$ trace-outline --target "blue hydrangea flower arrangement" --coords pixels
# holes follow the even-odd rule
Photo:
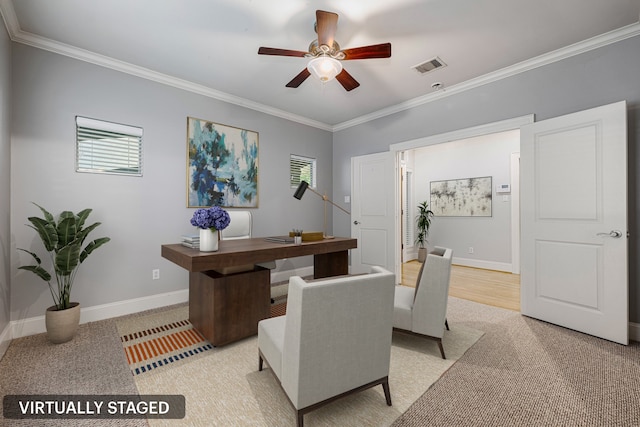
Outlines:
[[[202,208],[195,211],[191,220],[191,224],[201,229],[222,230],[228,226],[230,222],[230,217],[227,211],[218,206],[213,206],[209,208]]]

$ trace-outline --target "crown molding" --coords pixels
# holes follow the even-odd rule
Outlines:
[[[72,46],[28,33],[20,30],[14,36],[13,41],[45,50],[62,55],[128,74],[197,94],[285,119],[332,132],[330,125],[243,98],[213,89],[209,87],[155,71]]]
[[[114,70],[208,97],[302,124],[328,131],[332,131],[331,125],[290,113],[286,111],[213,89],[209,87],[155,71],[103,55],[62,43],[21,30],[11,0],[0,0],[0,12],[3,17],[7,30],[12,41],[48,51]]]
[[[250,109],[316,128],[333,132],[342,130],[419,106],[531,70],[636,36],[640,34],[640,23],[635,23],[612,31],[501,69],[430,94],[424,95],[338,124],[332,125],[314,120],[204,86],[122,61],[32,34],[21,30],[13,6],[12,0],[0,0],[0,11],[11,40],[17,42],[132,75]]]
[[[333,126],[333,132],[342,130],[403,111],[449,96],[456,94],[497,81],[556,62],[602,47],[636,36],[640,34],[640,23],[635,23],[624,27],[574,44],[521,62],[450,87],[439,91],[418,97],[409,100]]]
[[[19,29],[19,25],[17,17],[11,0],[0,0],[0,15],[2,15],[3,20],[8,33],[11,39],[13,40],[13,34]]]

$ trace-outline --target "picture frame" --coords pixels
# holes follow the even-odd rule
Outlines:
[[[259,162],[258,149],[259,136],[258,132],[217,123],[192,117],[187,117],[187,207],[199,208],[212,206],[254,208],[258,208],[258,166]]]
[[[492,217],[492,176],[486,177],[480,177],[435,181],[430,181],[430,209],[434,212],[434,216],[447,217]]]

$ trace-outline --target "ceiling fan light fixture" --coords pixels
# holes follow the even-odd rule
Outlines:
[[[310,60],[307,66],[308,71],[316,78],[323,82],[329,81],[336,77],[343,69],[341,62],[328,56],[320,56]]]

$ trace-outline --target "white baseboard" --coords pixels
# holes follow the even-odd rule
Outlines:
[[[159,308],[188,301],[188,289],[160,294],[90,307],[81,308],[81,315],[80,324],[112,318],[135,313],[151,309]],[[10,322],[0,335],[0,359],[4,355],[12,339],[46,332],[44,315]],[[298,269],[271,273],[271,282],[275,283],[288,280],[292,276],[299,276],[303,277],[313,275],[313,267],[306,267]],[[501,271],[510,271],[510,267],[505,269],[502,263],[483,262],[470,264],[464,262],[474,260],[454,259],[455,264]],[[640,342],[640,323],[629,322],[629,339]]]
[[[11,331],[11,323],[8,323],[0,335],[0,360],[1,360],[10,344],[13,337],[12,338]]]
[[[89,307],[81,307],[80,324],[98,321],[171,305],[188,301],[188,289],[149,296]],[[0,338],[0,355],[3,354],[12,339],[46,332],[45,321],[45,315],[10,322]],[[313,275],[313,266],[296,269],[276,272],[271,272],[271,282],[274,283],[288,280],[292,276],[299,276],[303,277]]]
[[[149,296],[100,305],[83,308],[81,308],[80,324],[87,323],[135,313],[147,310],[185,302],[188,302],[188,289],[183,290]],[[34,317],[11,322],[12,339],[46,332],[45,321],[45,315]]]
[[[188,302],[188,289],[176,291],[144,297],[113,303],[90,307],[84,310],[81,309],[81,317],[80,322],[84,323],[108,319],[152,309],[163,307],[170,305]]]
[[[453,257],[452,262],[453,264],[463,266],[492,270],[508,272],[511,273],[512,271],[512,266],[510,263],[506,263],[489,261],[472,259]]]

